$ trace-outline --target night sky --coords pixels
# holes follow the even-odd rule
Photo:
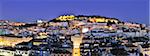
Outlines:
[[[141,23],[148,24],[149,22],[149,1],[147,0],[0,0],[0,19],[5,19],[13,21],[27,22],[31,22],[41,18],[45,20],[49,20],[58,17],[59,15],[68,14],[72,14],[72,13],[76,15],[97,15],[109,17],[118,18],[121,20],[125,21],[129,21]]]

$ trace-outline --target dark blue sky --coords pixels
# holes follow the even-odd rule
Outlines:
[[[42,18],[46,20],[49,20],[63,14],[73,13],[77,15],[99,15],[108,17],[112,17],[119,18],[121,20],[127,21],[131,21],[135,22],[148,24],[149,20],[149,1],[147,0],[0,0],[0,19],[4,19],[16,21],[26,22],[31,21],[35,21],[37,19]]]

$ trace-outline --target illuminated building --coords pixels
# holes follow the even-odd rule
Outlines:
[[[8,47],[4,47],[6,48],[1,48],[0,51],[0,55],[5,56],[15,56],[19,55],[24,56],[29,56],[29,55],[31,51],[30,50],[21,48],[19,49]]]
[[[107,22],[105,23],[111,22],[118,23],[119,21],[114,19],[110,19],[102,18],[90,18],[89,21],[94,23],[95,22],[99,23],[97,22],[102,23]]]
[[[41,38],[37,39],[33,39],[32,41],[33,45],[37,45],[38,46],[42,44],[49,44],[47,42],[47,38]]]
[[[137,24],[125,22],[124,25],[125,26],[129,27],[130,28],[140,27],[140,24]]]
[[[72,56],[80,56],[81,55],[80,50],[80,45],[82,42],[82,38],[84,37],[83,34],[84,33],[88,32],[89,30],[90,29],[86,28],[81,27],[80,30],[81,28],[81,33],[80,31],[81,35],[77,36],[73,36],[71,37],[71,41],[73,41],[73,47]]]
[[[79,35],[78,37],[73,37],[72,36],[71,41],[73,41],[73,49],[72,56],[80,56],[80,45],[82,41],[82,39]]]
[[[13,47],[17,44],[23,42],[27,42],[31,40],[33,38],[23,38],[11,37],[0,36],[0,46],[9,46]]]
[[[139,51],[144,55],[142,56],[149,55],[150,55],[150,44],[144,44],[142,45],[138,45],[138,47]]]
[[[37,37],[36,38],[36,39],[40,39],[47,38],[48,37],[47,33],[43,32],[39,32]]]
[[[47,25],[52,26],[68,26],[68,22],[49,22],[49,24]]]
[[[17,22],[13,22],[9,23],[9,25],[14,26],[21,26],[26,24],[27,23]]]
[[[68,21],[76,19],[75,18],[75,16],[73,15],[68,15],[64,16],[61,16],[55,19],[57,20],[64,21]]]

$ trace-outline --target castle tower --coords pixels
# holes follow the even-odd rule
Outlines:
[[[84,37],[83,34],[84,33],[88,32],[89,30],[90,29],[81,27],[80,30],[81,28],[81,32],[79,36],[73,36],[72,35],[71,40],[73,43],[73,49],[72,56],[80,56],[80,45],[82,42],[82,38]]]
[[[82,37],[80,36],[73,36],[72,38],[71,36],[71,40],[73,43],[73,49],[72,56],[80,56],[80,45],[82,41]]]

